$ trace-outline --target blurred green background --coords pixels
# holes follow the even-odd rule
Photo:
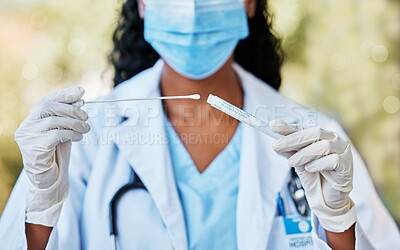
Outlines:
[[[286,61],[282,70],[283,78],[282,93],[302,104],[317,104],[318,110],[329,114],[341,122],[364,158],[380,195],[394,217],[400,222],[400,103],[399,99],[400,81],[400,2],[395,0],[334,0],[309,1],[303,0],[270,0],[270,6],[275,14],[276,31],[284,38]],[[0,195],[0,214],[3,209],[16,178],[21,169],[21,158],[12,135],[33,104],[51,91],[70,85],[80,85],[86,89],[86,99],[90,99],[110,89],[112,73],[106,59],[111,47],[111,34],[115,26],[117,11],[121,2],[108,1],[24,0],[1,0],[0,5]]]

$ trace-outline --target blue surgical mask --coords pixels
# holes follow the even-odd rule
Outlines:
[[[247,18],[243,4],[241,0],[147,0],[145,6],[144,37],[166,62],[168,65],[178,73],[188,78],[197,80],[204,79],[212,75],[216,72],[225,64],[232,54],[239,40],[248,37],[248,29]]]

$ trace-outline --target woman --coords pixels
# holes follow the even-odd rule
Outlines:
[[[276,92],[280,84],[279,70],[282,63],[279,41],[272,34],[270,15],[264,16],[265,1],[248,0],[243,3],[238,0],[201,1],[177,0],[171,1],[151,0],[145,1],[127,0],[123,7],[119,24],[114,36],[114,50],[110,58],[115,68],[115,88],[105,99],[178,95],[200,93],[201,100],[167,100],[163,102],[151,102],[87,105],[84,112],[75,105],[83,95],[83,89],[76,87],[62,90],[43,99],[23,122],[15,135],[23,157],[25,171],[21,175],[2,217],[0,231],[2,245],[7,249],[94,249],[109,249],[116,246],[120,249],[302,249],[393,249],[400,245],[400,237],[395,225],[377,196],[362,160],[346,140],[346,136],[336,122],[292,103]],[[266,120],[279,116],[289,123],[305,123],[310,115],[315,115],[315,127],[301,130],[280,120],[271,123],[272,130],[283,137],[276,141],[211,108],[205,101],[210,92]],[[301,188],[293,189],[300,181],[304,189],[312,215],[313,233],[309,233],[308,209]],[[115,197],[126,183],[135,183],[139,188]],[[289,231],[294,224],[297,230],[294,235]],[[272,112],[272,108],[285,108],[280,112]],[[86,132],[84,139],[71,147],[71,141],[80,141]],[[110,232],[118,237],[109,240]]]

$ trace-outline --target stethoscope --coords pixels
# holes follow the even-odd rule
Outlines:
[[[139,177],[138,177],[134,171],[133,172],[133,176],[130,181],[119,189],[112,198],[109,204],[109,223],[110,237],[112,245],[112,249],[115,250],[117,249],[117,233],[118,235],[117,226],[117,206],[119,201],[123,195],[132,190],[136,190],[140,189],[147,190],[146,188]]]
[[[140,178],[136,174],[133,170],[133,176],[128,183],[121,187],[115,194],[112,198],[109,204],[109,223],[110,237],[112,244],[112,249],[115,250],[117,249],[117,237],[118,233],[117,228],[117,206],[119,201],[123,195],[130,191],[140,189],[147,190]],[[291,177],[288,183],[288,187],[292,200],[293,200],[297,210],[302,216],[308,216],[310,208],[306,199],[304,189],[303,189],[299,178],[295,172],[293,168],[291,170]]]
[[[292,199],[299,214],[305,217],[309,215],[310,211],[310,207],[309,206],[306,198],[304,189],[303,188],[300,179],[293,168],[291,168],[291,174],[290,172],[291,177],[290,180],[287,185],[290,195]]]

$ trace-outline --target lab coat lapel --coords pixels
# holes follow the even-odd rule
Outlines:
[[[241,156],[239,187],[237,215],[237,226],[238,248],[242,250],[251,249],[266,249],[268,242],[271,229],[276,211],[276,205],[277,193],[282,189],[289,172],[289,167],[286,161],[275,153],[272,148],[273,139],[246,125],[245,124],[243,132],[243,142]],[[260,85],[260,81],[252,76],[236,65],[236,69],[241,79],[245,96],[245,109],[250,113],[255,114],[257,109],[271,105],[270,94],[264,87]]]
[[[116,138],[115,143],[121,152],[125,157],[135,172],[141,179],[155,203],[171,240],[174,249],[180,250],[187,249],[188,244],[187,241],[184,217],[175,183],[174,176],[169,151],[164,128],[164,118],[162,104],[159,100],[152,102],[146,102],[136,103],[133,108],[132,104],[124,103],[120,103],[118,107],[118,112],[126,116],[127,120],[120,124],[113,132]],[[118,98],[128,95],[136,97],[143,96],[156,96],[160,94],[159,89],[159,78],[162,68],[162,64],[160,61],[154,68],[147,72],[148,76],[140,76],[134,80],[143,85],[140,89],[135,86],[129,93],[129,87],[120,91]],[[134,86],[137,83],[127,83]]]

